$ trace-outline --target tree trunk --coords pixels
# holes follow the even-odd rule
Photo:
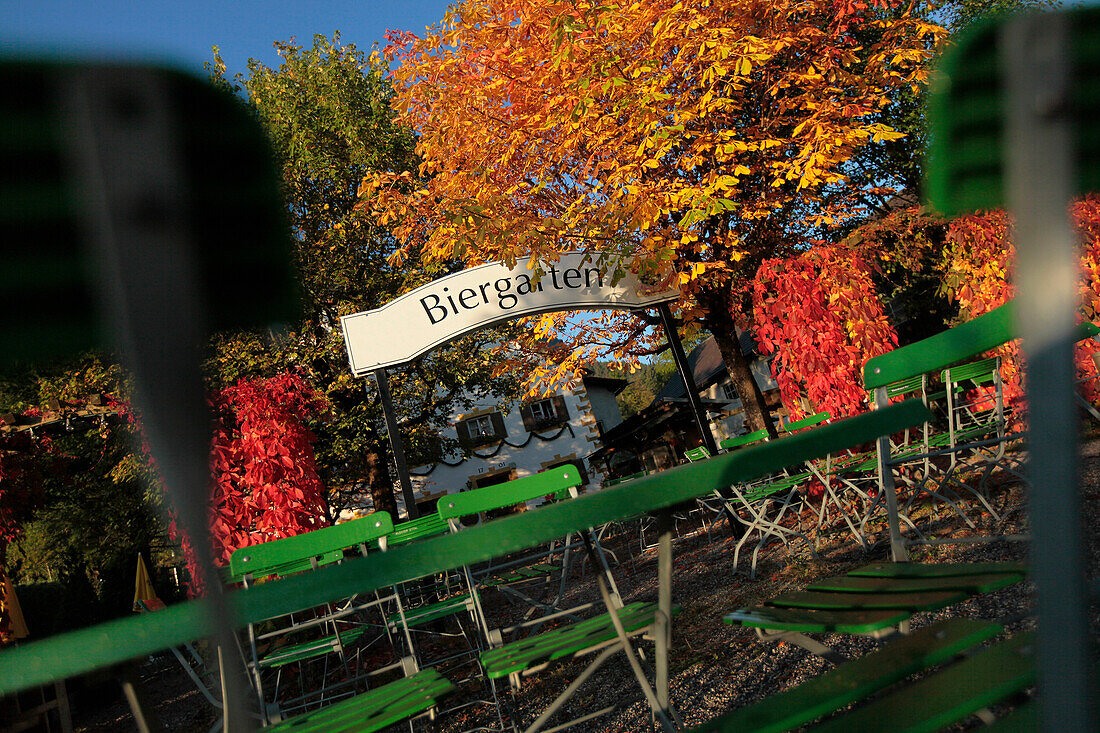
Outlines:
[[[397,507],[394,495],[393,481],[388,469],[388,465],[384,455],[377,450],[369,450],[365,458],[366,476],[375,511],[387,511],[396,521],[397,515]]]
[[[734,325],[727,320],[726,324],[716,325],[712,322],[708,322],[708,328],[714,337],[727,368],[728,374],[741,400],[750,432],[766,428],[770,437],[775,437],[777,433],[764,397],[751,371],[749,362],[741,351],[739,340]]]

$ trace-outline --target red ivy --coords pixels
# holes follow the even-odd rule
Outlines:
[[[757,339],[764,353],[777,353],[772,366],[785,405],[794,418],[825,409],[834,417],[848,416],[866,409],[868,404],[866,393],[862,386],[862,366],[868,359],[891,350],[897,346],[897,336],[886,317],[874,288],[869,267],[859,255],[847,248],[819,246],[791,258],[766,260],[759,269],[753,285],[753,303]]]
[[[242,381],[214,396],[212,402],[218,420],[211,448],[212,490],[211,534],[215,561],[226,563],[235,549],[310,531],[328,523],[323,494],[312,447],[314,437],[304,423],[320,413],[324,406],[321,396],[298,375],[287,373],[269,379]]]

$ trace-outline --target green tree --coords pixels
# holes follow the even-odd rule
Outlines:
[[[328,491],[329,511],[334,515],[367,485],[377,508],[394,511],[393,480],[387,468],[380,407],[373,389],[351,376],[338,323],[340,316],[381,306],[395,296],[447,272],[445,265],[430,269],[391,266],[388,259],[398,246],[390,232],[358,205],[357,188],[364,177],[377,170],[415,171],[419,165],[412,132],[395,124],[390,107],[391,91],[382,62],[359,51],[354,44],[343,44],[338,33],[330,39],[318,34],[308,48],[287,41],[274,44],[283,62],[276,70],[250,59],[247,75],[229,81],[218,52],[209,68],[219,82],[233,87],[251,104],[268,131],[281,162],[301,290],[303,317],[295,332],[284,334],[229,333],[216,339],[207,372],[213,386],[223,386],[243,377],[271,376],[286,369],[300,369],[332,405],[327,418],[311,426],[317,437],[316,450],[319,469]],[[486,345],[507,337],[500,330],[478,333],[393,372],[391,385],[411,466],[436,456],[444,448],[436,430],[451,410],[470,404],[474,396],[490,394],[503,400],[516,394],[516,382],[507,376],[496,376]]]

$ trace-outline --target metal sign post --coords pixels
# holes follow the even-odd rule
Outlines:
[[[386,422],[389,442],[393,453],[408,517],[410,520],[418,518],[418,514],[401,437],[399,431],[388,382],[388,376],[385,368],[379,368],[373,372],[376,380]]]
[[[678,335],[671,311],[667,303],[662,303],[657,306],[671,351],[678,371],[685,386],[688,400],[699,428],[704,445],[712,456],[718,455],[718,447],[705,416],[702,405],[698,395],[698,388],[694,380],[692,372]]]

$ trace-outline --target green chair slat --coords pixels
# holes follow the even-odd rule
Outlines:
[[[437,505],[438,515],[444,519],[476,515],[482,512],[510,506],[521,503],[550,494],[555,494],[564,488],[579,486],[581,482],[578,468],[570,463],[536,474],[492,486],[449,495],[440,499]]]
[[[874,389],[904,379],[941,370],[950,365],[968,359],[997,347],[1017,337],[1014,319],[1014,302],[1009,302],[979,317],[921,341],[895,350],[869,360],[864,367],[864,378],[866,389]]]
[[[491,575],[482,581],[482,585],[489,587],[535,578],[544,577],[561,569],[556,566],[545,563],[537,563],[532,565],[513,569]]]
[[[725,623],[737,623],[743,626],[766,629],[796,631],[807,633],[825,633],[834,632],[854,634],[865,634],[898,625],[912,615],[906,610],[872,610],[840,611],[794,608],[780,608],[768,606],[753,606],[739,609],[723,616]]]
[[[275,576],[285,576],[313,569],[313,563],[315,559],[319,568],[341,560],[344,556],[342,550],[334,550],[314,557],[303,558],[279,565],[274,565],[254,571],[238,574],[231,573],[230,566],[226,566],[222,576],[226,582],[233,583],[241,582],[246,575],[251,575],[253,581]]]
[[[937,673],[842,716],[831,719],[812,730],[819,731],[885,730],[934,731],[952,724],[973,713],[1033,684],[1036,676],[1033,651],[1036,639],[1033,633],[1026,633],[998,643]]]
[[[932,417],[918,399],[909,401],[723,455],[704,462],[685,464],[620,486],[493,521],[459,532],[410,543],[396,550],[348,560],[321,569],[227,594],[225,600],[239,626],[462,566],[482,562],[581,530],[663,509],[713,492],[716,488],[748,482],[764,475],[917,425]],[[209,604],[204,599],[171,606],[163,611],[116,620],[94,627],[25,644],[0,652],[0,695],[25,689],[211,635]]]
[[[805,590],[810,591],[852,593],[856,594],[873,593],[903,593],[958,590],[971,594],[986,593],[1015,584],[1023,579],[1024,575],[1008,574],[989,574],[985,575],[956,575],[940,577],[907,578],[840,576],[816,581],[806,586]]]
[[[786,424],[783,428],[786,432],[793,432],[808,427],[817,425],[831,418],[831,414],[826,411],[822,411],[790,423]]]
[[[797,591],[778,596],[770,600],[768,604],[780,607],[863,610],[880,609],[901,609],[913,612],[934,610],[958,603],[966,598],[968,594],[961,592],[941,591],[870,594]]]
[[[953,381],[972,380],[977,380],[991,376],[997,367],[997,358],[988,358],[956,366],[950,367],[942,371],[941,378],[947,380],[949,376]]]
[[[456,614],[471,607],[471,597],[468,593],[427,605],[410,608],[405,610],[405,617],[409,627],[421,626],[430,622]],[[390,627],[396,627],[400,622],[400,615],[396,612],[387,616],[387,622]]]
[[[484,652],[480,657],[487,676],[494,679],[501,678],[539,664],[570,656],[616,637],[616,632],[608,613],[581,622],[561,627]],[[628,633],[652,624],[658,608],[654,603],[637,602],[625,606],[619,610],[619,616],[624,628]]]
[[[448,531],[448,522],[437,513],[432,513],[417,518],[411,521],[395,525],[392,533],[387,536],[387,545],[392,547],[444,533]]]
[[[380,511],[355,520],[272,541],[235,550],[230,557],[230,570],[233,576],[266,573],[271,569],[303,561],[309,566],[308,558],[324,555],[333,551],[356,546],[386,535],[393,531],[392,519],[388,513]]]
[[[854,576],[904,578],[931,578],[978,574],[1026,574],[1027,569],[1023,562],[1006,562],[965,564],[961,563],[939,564],[878,562],[870,564],[849,572],[847,575]]]
[[[921,375],[914,376],[885,385],[888,398],[892,398],[922,390],[923,380]]]
[[[315,711],[289,719],[264,729],[273,733],[292,733],[353,731],[374,732],[432,707],[440,697],[456,689],[454,685],[434,669],[429,669]]]
[[[769,697],[761,702],[733,712],[694,729],[693,733],[716,731],[753,731],[757,733],[771,733],[792,729],[860,700],[897,682],[912,674],[939,664],[995,636],[1001,629],[995,624],[960,618],[931,625],[810,680],[794,688]]]
[[[337,647],[337,641],[345,648],[352,645],[367,632],[367,627],[360,626],[351,628],[340,632],[339,637],[332,635],[317,639],[277,648],[266,653],[259,661],[258,666],[262,668],[275,668],[324,655],[335,651]]]
[[[936,372],[995,348],[1018,337],[1015,321],[1015,303],[1011,301],[983,315],[923,340],[892,351],[869,360],[864,367],[864,386],[869,390],[922,374]],[[1093,325],[1085,323],[1077,327],[1077,340],[1088,337]]]
[[[759,441],[767,438],[768,434],[766,429],[762,429],[739,436],[725,439],[719,443],[719,447],[726,450],[733,449]]]

